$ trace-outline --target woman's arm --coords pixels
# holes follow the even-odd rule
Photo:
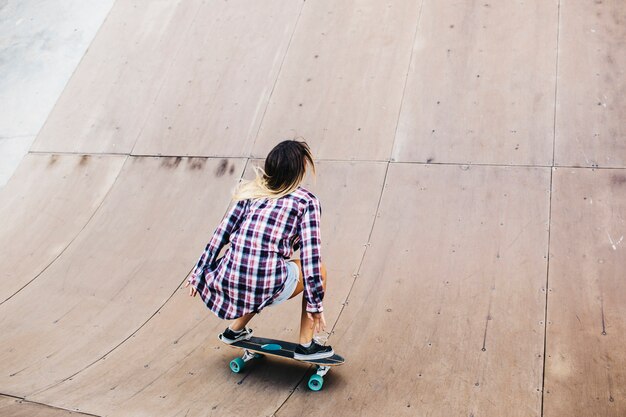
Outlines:
[[[320,228],[321,208],[318,200],[312,199],[309,203],[301,218],[299,226],[299,233],[301,248],[300,256],[304,281],[304,296],[307,304],[306,311],[310,313],[319,313],[323,311],[322,301],[324,297],[321,264],[321,245]]]
[[[195,288],[198,281],[201,277],[206,265],[211,265],[223,247],[229,240],[231,233],[236,230],[243,219],[248,200],[240,200],[232,207],[222,220],[220,224],[215,231],[210,241],[206,246],[204,251],[200,257],[189,279],[189,283]]]

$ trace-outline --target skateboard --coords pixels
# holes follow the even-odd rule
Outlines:
[[[331,367],[340,365],[345,362],[344,358],[339,355],[335,354],[332,357],[307,361],[294,359],[294,351],[298,345],[295,343],[272,339],[256,337],[252,337],[247,340],[243,340],[227,345],[234,348],[244,349],[242,357],[235,358],[230,363],[230,369],[235,373],[239,373],[243,371],[245,363],[253,359],[262,357],[266,355],[281,357],[296,360],[299,362],[316,365],[316,373],[309,378],[308,387],[315,392],[321,390],[323,383],[323,377],[329,372]],[[222,340],[221,335],[218,337]]]

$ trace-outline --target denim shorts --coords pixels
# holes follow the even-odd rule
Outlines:
[[[275,306],[280,304],[284,302],[289,299],[295,290],[299,281],[300,277],[300,270],[297,264],[292,261],[286,262],[287,272],[287,278],[284,286],[282,290],[274,300],[270,306]]]

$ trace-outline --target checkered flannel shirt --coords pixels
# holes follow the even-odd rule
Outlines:
[[[321,250],[320,227],[321,208],[317,197],[300,186],[293,193],[278,199],[259,199],[238,201],[222,220],[206,247],[189,279],[209,309],[222,319],[234,319],[250,312],[258,312],[273,301],[284,287],[287,276],[286,262],[290,259],[295,250],[299,249],[304,279],[304,294],[307,312],[323,312],[322,302],[324,295],[321,271]],[[218,259],[218,253],[229,243],[223,257]]]

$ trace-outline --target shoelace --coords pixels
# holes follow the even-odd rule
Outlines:
[[[324,334],[326,335],[315,336],[313,337],[313,341],[319,345],[325,346],[328,340],[329,336],[328,334]]]

